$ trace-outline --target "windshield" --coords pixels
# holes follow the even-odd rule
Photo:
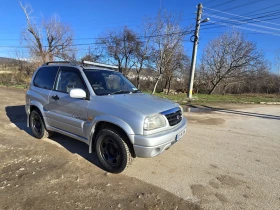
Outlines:
[[[89,69],[85,70],[84,71],[96,95],[105,95],[120,94],[124,94],[140,92],[129,80],[120,73],[118,72],[102,70],[87,70]]]

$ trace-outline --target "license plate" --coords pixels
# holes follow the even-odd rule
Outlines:
[[[182,136],[186,133],[186,129],[183,130],[183,131],[176,135],[175,140],[176,141],[177,141],[182,138]]]

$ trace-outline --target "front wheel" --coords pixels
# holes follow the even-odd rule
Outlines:
[[[127,167],[131,164],[133,159],[127,145],[121,136],[115,131],[108,129],[102,129],[98,134],[96,138],[96,144],[95,144],[97,156],[102,165],[108,172],[115,173],[121,173]]]

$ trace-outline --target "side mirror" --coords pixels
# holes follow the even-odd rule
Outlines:
[[[83,89],[77,88],[73,88],[75,89],[71,89],[70,92],[70,97],[73,98],[82,99],[86,98],[86,93]]]

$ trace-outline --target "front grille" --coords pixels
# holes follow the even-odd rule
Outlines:
[[[182,119],[182,114],[180,109],[179,108],[175,108],[170,110],[168,110],[161,113],[164,114],[168,120],[170,126],[173,126],[178,124]]]

